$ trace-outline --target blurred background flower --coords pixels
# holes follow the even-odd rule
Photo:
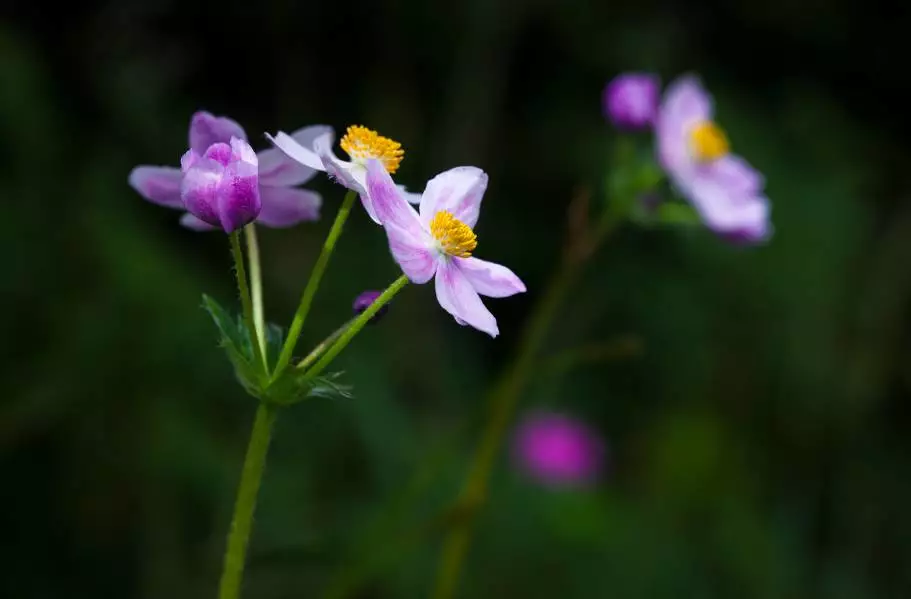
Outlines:
[[[541,412],[527,415],[520,422],[514,434],[513,455],[519,467],[532,477],[543,484],[555,486],[570,486],[590,484],[596,480],[602,469],[605,456],[605,446],[601,439],[582,422],[562,414]]]

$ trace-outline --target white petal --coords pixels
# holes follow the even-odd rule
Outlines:
[[[498,298],[507,297],[527,291],[524,283],[510,269],[498,264],[471,257],[469,258],[454,258],[459,268],[477,292],[484,296]]]
[[[452,213],[454,217],[473,228],[477,222],[481,203],[488,181],[487,175],[479,168],[469,166],[454,168],[439,174],[428,182],[423,194],[420,205],[421,220],[428,225],[438,211],[447,211]]]
[[[274,137],[267,133],[266,137],[279,149],[291,158],[303,165],[313,169],[321,171],[326,170],[323,166],[322,162],[312,147],[305,147],[289,135],[283,132],[278,132]],[[331,132],[326,135],[331,136]]]
[[[495,318],[483,304],[478,294],[455,262],[447,260],[441,262],[438,267],[435,282],[435,289],[438,301],[443,308],[453,316],[459,324],[467,324],[496,338],[499,332]]]

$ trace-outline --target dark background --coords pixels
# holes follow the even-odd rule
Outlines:
[[[589,265],[548,337],[548,360],[580,347],[633,338],[643,350],[623,359],[540,370],[523,396],[521,410],[546,407],[574,414],[603,435],[610,449],[609,470],[599,486],[583,491],[548,491],[523,478],[506,458],[499,462],[462,582],[461,597],[897,598],[911,596],[911,454],[909,450],[911,205],[908,201],[908,11],[877,2],[785,0],[704,3],[483,0],[447,3],[416,1],[211,3],[133,0],[117,2],[3,2],[0,25],[0,201],[4,207],[0,419],[0,597],[214,598],[227,525],[254,404],[236,384],[199,300],[204,290],[229,305],[235,298],[224,236],[183,231],[175,213],[144,202],[125,183],[134,164],[176,164],[185,148],[189,117],[197,108],[231,116],[245,126],[256,149],[267,145],[258,133],[319,123],[368,125],[403,143],[407,153],[397,180],[419,190],[431,175],[458,164],[478,164],[492,177],[478,230],[481,257],[509,265],[527,281],[528,295],[487,302],[501,324],[498,340],[456,325],[436,304],[431,287],[407,288],[383,323],[357,339],[340,360],[357,395],[351,401],[310,401],[281,415],[258,510],[245,597],[428,597],[434,577],[441,536],[414,534],[453,499],[483,422],[482,393],[515,349],[522,323],[560,257],[567,203],[581,185],[600,197],[614,133],[601,116],[601,88],[625,69],[656,69],[664,79],[697,71],[717,98],[718,116],[737,149],[766,174],[777,234],[765,248],[731,248],[707,232],[619,230]],[[303,340],[312,345],[348,317],[350,302],[363,289],[383,287],[397,275],[382,235],[359,210],[348,223]],[[287,324],[343,191],[318,177],[326,203],[322,222],[262,234],[268,317]]]

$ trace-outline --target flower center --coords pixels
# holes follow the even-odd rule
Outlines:
[[[472,251],[477,247],[477,239],[476,235],[469,226],[454,217],[452,213],[447,211],[440,211],[435,215],[430,224],[431,233],[445,253],[449,255],[464,258],[470,257]]]
[[[718,125],[711,121],[701,121],[694,126],[690,132],[690,140],[692,151],[697,161],[704,162],[710,162],[722,157],[728,153],[729,149],[729,142],[724,132]]]
[[[370,159],[377,159],[383,164],[388,173],[394,174],[398,168],[404,154],[401,144],[390,139],[379,135],[376,131],[358,125],[348,126],[346,133],[340,143],[341,147],[353,160],[361,162]]]

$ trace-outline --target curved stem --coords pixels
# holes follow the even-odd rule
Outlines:
[[[525,383],[533,372],[537,358],[551,324],[560,306],[580,273],[587,259],[619,222],[613,215],[604,215],[590,238],[585,241],[585,251],[568,251],[560,269],[547,286],[544,294],[536,305],[525,329],[515,359],[494,385],[487,398],[489,415],[457,504],[465,508],[465,517],[457,522],[450,531],[444,542],[433,599],[450,599],[454,597],[460,573],[470,542],[475,514],[486,499],[487,487],[495,459]]]
[[[219,599],[239,599],[247,549],[251,533],[254,511],[264,469],[273,426],[277,415],[277,408],[262,401],[257,410],[239,484],[231,526],[224,557],[223,568],[219,590]]]
[[[342,231],[356,197],[356,192],[349,190],[346,194],[314,267],[309,280],[302,295],[300,303],[294,317],[286,340],[273,373],[272,380],[276,380],[290,363],[298,338],[327,265],[335,246],[336,242]]]
[[[234,231],[229,235],[235,264],[236,275],[245,323],[251,337],[251,344],[256,364],[261,370],[263,375],[267,375],[267,367],[257,339],[257,331],[253,315],[253,310],[241,246],[238,231]]]
[[[245,237],[247,244],[247,258],[248,258],[254,322],[256,326],[256,334],[264,360],[268,365],[268,358],[265,340],[265,324],[263,290],[259,246],[255,224],[251,223],[244,228]]]
[[[319,375],[349,343],[381,308],[391,300],[409,281],[407,276],[403,274],[387,288],[383,292],[377,299],[373,301],[367,309],[351,322],[333,345],[323,353],[317,362],[305,375],[308,379]]]

